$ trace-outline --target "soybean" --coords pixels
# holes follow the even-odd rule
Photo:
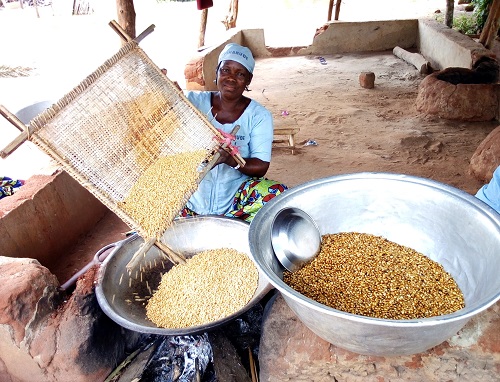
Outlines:
[[[303,295],[330,307],[349,313],[378,318],[399,320],[432,317],[451,313],[465,307],[463,294],[453,278],[441,265],[422,254],[408,247],[397,244],[379,236],[353,232],[323,235],[321,250],[315,259],[296,272],[284,272],[283,281]]]

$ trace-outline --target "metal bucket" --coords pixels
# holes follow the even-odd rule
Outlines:
[[[167,260],[163,260],[159,250],[154,247],[147,252],[141,263],[148,271],[143,271],[142,280],[139,273],[132,272],[131,278],[125,267],[144,241],[139,235],[133,235],[118,243],[99,268],[96,290],[97,299],[103,311],[118,324],[133,331],[165,335],[183,335],[201,333],[217,327],[241,315],[261,300],[272,287],[268,280],[259,271],[259,283],[254,295],[247,305],[233,314],[224,318],[204,325],[186,328],[170,329],[160,328],[146,318],[145,301],[135,301],[134,292],[141,296],[147,295],[146,284],[152,289],[157,289],[161,278],[161,273],[169,270],[172,266]],[[165,232],[162,241],[171,247],[175,252],[180,253],[189,258],[204,250],[223,248],[232,248],[250,256],[248,237],[249,225],[241,220],[216,216],[203,216],[199,217],[174,220],[172,227]]]
[[[305,325],[323,339],[335,345],[357,353],[369,355],[402,355],[422,352],[435,346],[455,335],[471,318],[486,309],[500,299],[500,278],[497,273],[500,268],[500,215],[484,203],[473,196],[455,188],[431,180],[405,175],[378,173],[360,173],[329,177],[309,182],[289,190],[266,204],[252,222],[249,229],[250,250],[259,269],[281,293],[287,303]],[[372,318],[343,312],[323,305],[300,294],[282,281],[283,269],[273,251],[271,241],[271,224],[275,215],[284,207],[297,207],[309,214],[317,222],[322,235],[341,232],[357,232],[374,234],[416,250],[441,264],[454,278],[465,296],[465,308],[451,314],[417,320],[392,320]]]

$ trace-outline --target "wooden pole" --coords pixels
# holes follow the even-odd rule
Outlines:
[[[208,8],[206,8],[202,10],[201,17],[200,28],[198,44],[198,48],[203,47],[205,44],[205,39],[206,29],[208,14]]]
[[[454,8],[454,0],[446,0],[446,4],[445,21],[445,25],[449,27],[450,28],[452,28],[453,24]]]
[[[480,36],[479,41],[486,49],[491,49],[495,38],[497,34],[500,24],[500,0],[493,0],[490,6],[488,16],[483,29]]]
[[[39,15],[37,0],[34,0],[34,4],[36,12],[37,18],[40,18],[40,13]]]
[[[328,12],[327,21],[331,21],[332,19],[332,14],[334,2],[334,0],[330,0],[329,3]]]
[[[337,0],[335,10],[335,20],[338,20],[339,18],[340,8],[341,4],[341,0]]]

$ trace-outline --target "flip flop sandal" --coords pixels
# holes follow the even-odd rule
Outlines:
[[[326,65],[327,63],[324,57],[318,57],[320,62],[322,65]]]

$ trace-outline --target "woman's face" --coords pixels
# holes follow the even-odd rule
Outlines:
[[[251,82],[252,76],[246,68],[238,62],[230,60],[226,60],[221,62],[217,72],[217,86],[220,92],[226,95],[241,96],[246,88]]]

